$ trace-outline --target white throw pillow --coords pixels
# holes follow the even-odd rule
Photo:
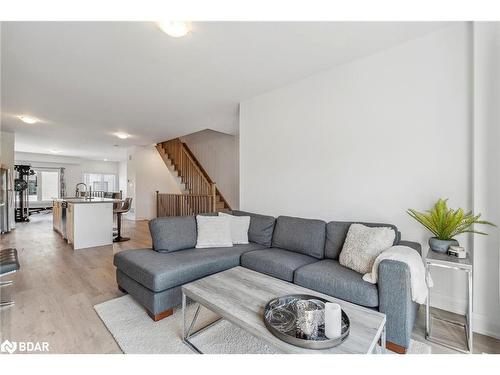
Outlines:
[[[339,259],[340,264],[362,274],[370,272],[374,262],[378,255],[385,250],[393,246],[395,237],[395,233],[393,229],[388,227],[370,227],[360,224],[351,224],[348,231]]]
[[[227,217],[230,221],[231,235],[233,245],[234,244],[249,244],[248,237],[248,233],[250,222],[250,216],[235,216],[220,212],[219,216]]]
[[[196,215],[197,225],[197,239],[196,248],[228,247],[232,247],[232,245],[230,222],[228,218],[221,216],[206,216]]]

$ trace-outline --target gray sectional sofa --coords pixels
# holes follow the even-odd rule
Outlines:
[[[390,349],[403,352],[408,348],[412,330],[419,305],[411,301],[409,266],[398,261],[384,260],[379,267],[378,285],[363,281],[360,274],[339,264],[338,259],[351,222],[325,221],[281,216],[277,218],[234,210],[234,215],[251,217],[249,232],[249,244],[223,248],[196,249],[197,230],[195,216],[155,218],[149,224],[153,242],[153,249],[128,250],[117,253],[114,258],[117,280],[120,289],[127,292],[137,301],[144,306],[152,318],[156,320],[169,315],[174,307],[181,303],[181,288],[184,284],[239,265],[329,295],[369,308],[377,309],[387,315],[387,339]],[[420,244],[401,240],[399,231],[394,225],[386,224],[362,223],[368,226],[386,226],[394,229],[396,236],[394,244],[406,245],[420,252]]]

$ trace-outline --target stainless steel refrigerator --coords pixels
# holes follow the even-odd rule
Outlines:
[[[0,166],[0,233],[5,233],[10,231],[13,227],[14,194],[13,193],[13,177],[9,170],[5,168]]]

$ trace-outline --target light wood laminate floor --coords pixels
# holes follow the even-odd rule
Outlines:
[[[143,221],[136,222],[124,220],[124,235],[131,237],[130,241],[112,245],[74,251],[52,228],[52,215],[47,213],[32,215],[30,223],[17,223],[17,229],[1,237],[0,248],[14,247],[18,250],[22,269],[13,277],[16,283],[14,287],[2,288],[3,298],[7,298],[12,291],[15,302],[15,306],[0,310],[0,342],[6,339],[17,341],[49,341],[51,353],[121,353],[119,348],[93,309],[94,305],[122,295],[117,288],[115,278],[115,269],[112,263],[113,255],[117,252],[126,249],[151,247],[151,242],[147,222]],[[492,338],[475,334],[475,353],[500,353],[500,341]],[[423,308],[413,334],[415,340],[426,342],[431,345],[433,353],[453,353],[453,351],[424,340],[424,329]],[[443,335],[459,342],[463,342],[461,331],[448,327],[440,327],[436,325],[434,331],[436,335]]]

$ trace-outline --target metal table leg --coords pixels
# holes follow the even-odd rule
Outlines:
[[[473,338],[472,321],[473,299],[473,276],[472,271],[468,271],[470,272],[467,272],[468,276],[468,301],[467,324],[467,338],[468,348],[469,352],[473,353]]]
[[[386,354],[386,324],[384,324],[384,325],[381,336],[381,354]]]
[[[189,326],[186,323],[187,296],[183,292],[182,297],[182,319],[183,323],[182,327],[183,337],[183,343],[187,345],[193,351],[198,354],[203,354],[203,352],[193,344],[189,339],[193,337],[216,324],[217,323],[223,319],[219,318],[212,322],[199,329],[194,332],[192,332],[199,315],[200,310],[202,306],[199,302],[193,318]]]
[[[429,286],[427,286],[428,290],[428,295],[426,301],[426,321],[425,338],[428,339],[430,335],[431,328],[430,315],[430,296],[431,290]],[[427,281],[429,277],[429,266],[426,262],[425,267],[425,279],[427,283]]]

